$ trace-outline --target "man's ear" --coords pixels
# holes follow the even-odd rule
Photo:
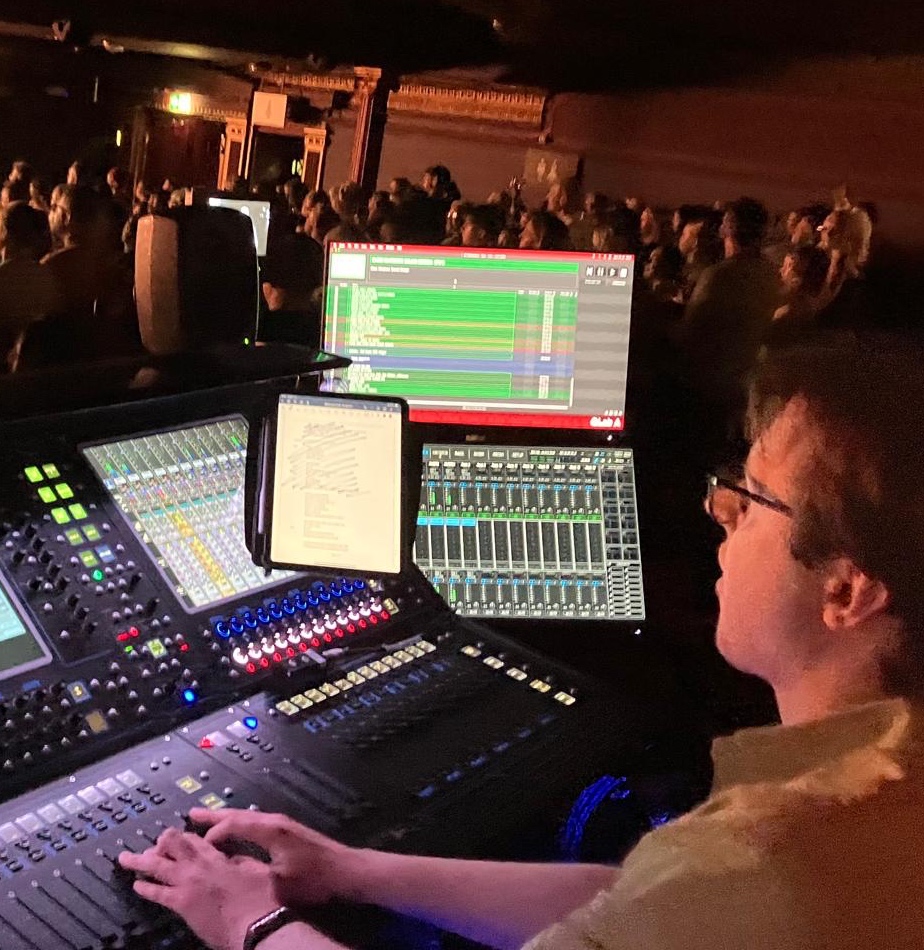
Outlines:
[[[870,577],[857,567],[851,559],[842,557],[832,561],[825,567],[823,618],[825,625],[832,630],[853,628],[888,610],[891,602],[891,595],[885,584],[878,580]]]

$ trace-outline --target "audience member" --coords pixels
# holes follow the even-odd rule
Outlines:
[[[705,270],[697,282],[689,301],[684,320],[684,335],[692,385],[704,403],[708,418],[704,424],[714,423],[713,436],[720,441],[731,435],[743,409],[746,378],[753,365],[779,302],[779,278],[777,269],[761,254],[762,244],[768,222],[768,214],[762,203],[750,198],[742,198],[729,204],[723,217],[721,236],[724,242],[725,260]]]
[[[548,211],[540,210],[531,212],[526,215],[521,235],[519,247],[523,249],[550,250],[572,250],[573,247],[567,226],[560,217]]]
[[[864,317],[862,303],[864,271],[869,257],[872,227],[869,217],[860,207],[832,211],[821,226],[819,246],[830,255],[830,263],[818,315],[819,325],[827,327],[848,327],[854,325]]]
[[[821,304],[821,295],[826,283],[829,266],[829,258],[823,249],[807,245],[793,246],[785,258],[780,271],[782,294],[785,302],[774,314],[774,321],[782,321],[789,326],[805,324],[812,322]]]
[[[485,248],[496,247],[503,222],[497,208],[490,205],[477,205],[466,209],[460,232],[462,246]]]
[[[58,294],[56,284],[48,269],[40,265],[39,261],[51,250],[51,239],[47,216],[20,200],[6,206],[0,212],[0,337],[0,359],[7,358],[20,335],[29,324],[48,315],[57,306]]]
[[[258,336],[260,340],[268,342],[287,342],[318,348],[320,344],[320,311],[313,295],[323,281],[324,259],[321,245],[306,234],[292,234],[275,242],[261,270],[262,291],[267,311],[261,316]]]
[[[365,239],[366,235],[362,225],[361,218],[364,202],[362,189],[356,182],[345,182],[329,191],[331,207],[339,218],[339,223],[324,235],[323,240],[325,244],[330,241],[361,241]]]
[[[7,179],[0,188],[0,208],[6,207],[15,202],[24,202],[28,203],[30,199],[30,194],[29,183],[21,179]]]

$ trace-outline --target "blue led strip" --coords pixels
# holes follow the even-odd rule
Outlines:
[[[580,860],[581,847],[587,823],[600,805],[607,799],[626,799],[631,793],[626,777],[603,776],[583,790],[577,799],[562,829],[560,837],[560,845],[563,859],[576,861]]]

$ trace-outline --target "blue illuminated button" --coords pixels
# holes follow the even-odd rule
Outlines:
[[[270,620],[269,615],[265,609],[261,607],[257,609],[256,613],[256,617],[260,624],[268,624]]]
[[[244,614],[243,619],[244,624],[251,629],[255,629],[258,625],[257,618],[249,611]]]
[[[325,602],[330,602],[331,598],[331,594],[325,591],[320,591],[320,599]]]
[[[318,606],[319,602],[318,597],[313,594],[309,594],[307,599],[310,606]]]
[[[244,628],[244,624],[239,617],[235,616],[230,619],[229,624],[231,630],[235,633],[239,634],[243,632]]]
[[[187,688],[182,691],[182,699],[187,705],[191,705],[195,703],[198,697],[194,689]]]
[[[332,584],[330,588],[330,592],[334,597],[338,597],[342,596],[343,591],[340,587]]]
[[[255,730],[258,726],[258,719],[253,716],[248,716],[243,719],[243,723],[247,728],[251,730]]]
[[[354,585],[355,589],[360,590],[364,589],[366,586],[364,581],[360,580],[355,580]]]
[[[215,631],[218,636],[227,639],[230,635],[230,630],[227,622],[222,620],[217,622],[215,625]]]
[[[290,616],[294,614],[296,608],[292,603],[289,598],[282,598],[281,605],[282,609],[286,614]]]
[[[277,620],[281,619],[283,615],[282,611],[279,606],[275,602],[271,602],[268,606],[268,610],[271,617]]]

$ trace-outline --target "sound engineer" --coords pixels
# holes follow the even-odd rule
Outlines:
[[[924,817],[924,512],[924,347],[849,341],[767,353],[752,387],[748,424],[752,442],[743,482],[713,480],[710,507],[727,531],[720,549],[718,648],[735,667],[768,680],[776,694],[782,725],[744,731],[716,742],[714,791],[704,805],[645,836],[619,869],[586,865],[514,865],[405,856],[345,847],[278,815],[198,810],[191,817],[208,830],[203,838],[171,830],[143,855],[123,854],[122,865],[138,874],[136,893],[176,910],[211,947],[232,950],[259,945],[260,950],[331,950],[332,940],[277,908],[309,906],[336,897],[412,914],[492,946],[539,950],[785,948],[890,950],[924,946],[924,863],[920,848]],[[270,864],[221,853],[233,839],[250,840],[269,852]]]

